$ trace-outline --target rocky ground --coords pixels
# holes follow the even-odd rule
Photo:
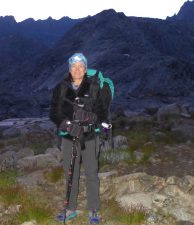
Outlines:
[[[100,213],[102,217],[102,225],[126,225],[130,224],[153,225],[194,225],[194,155],[193,118],[187,111],[183,113],[177,105],[171,105],[166,109],[161,109],[154,115],[135,115],[128,117],[120,115],[113,119],[114,128],[113,133],[113,140],[114,148],[109,150],[109,143],[105,141],[100,158],[100,171],[99,175],[101,183],[101,197],[102,205]],[[55,127],[47,118],[25,118],[0,121],[0,166],[1,170],[0,177],[0,220],[2,225],[56,225],[60,223],[55,220],[55,215],[63,209],[64,184],[63,169],[63,154],[57,147],[57,140],[54,135]],[[83,169],[81,173],[79,201],[78,207],[79,217],[70,223],[78,225],[87,224],[86,198]],[[30,203],[31,201],[34,209],[38,208],[35,214],[31,212]],[[36,214],[43,209],[46,211],[40,213],[43,217]],[[14,176],[9,170],[16,171]],[[17,183],[12,181],[13,176]],[[15,196],[14,192],[21,194]],[[50,217],[46,214],[48,210]]]

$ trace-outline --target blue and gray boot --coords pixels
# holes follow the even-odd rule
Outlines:
[[[90,211],[89,214],[89,220],[90,224],[99,224],[100,222],[100,218],[98,214],[97,210],[92,210],[94,211]]]

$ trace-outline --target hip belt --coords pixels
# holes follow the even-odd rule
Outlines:
[[[91,124],[90,124],[86,126],[85,125],[81,127],[83,127],[83,132],[86,133],[91,132],[95,130],[95,125]]]

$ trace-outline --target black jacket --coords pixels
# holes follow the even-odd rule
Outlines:
[[[76,97],[86,98],[86,95],[88,99],[93,98],[92,103],[90,100],[90,106],[86,109],[96,114],[97,118],[97,124],[99,124],[103,122],[108,120],[109,104],[107,104],[108,100],[108,96],[102,92],[98,82],[98,80],[93,77],[88,77],[85,75],[83,80],[78,90],[75,91],[72,87],[71,80],[69,75],[67,75],[54,89],[50,107],[49,118],[55,123],[57,127],[59,127],[62,121],[66,119],[72,121],[73,119],[74,106],[70,103],[74,102]],[[72,101],[68,103],[67,99]]]

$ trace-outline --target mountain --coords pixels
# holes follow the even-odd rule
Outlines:
[[[6,35],[9,34],[13,34],[11,33],[16,32],[17,28],[17,22],[16,22],[14,17],[12,16],[6,16],[4,17],[0,16],[0,36]]]
[[[13,33],[28,38],[32,38],[40,42],[45,45],[50,46],[54,44],[57,41],[69,30],[77,23],[82,21],[85,18],[77,19],[72,19],[68,17],[62,17],[62,18],[58,20],[52,19],[50,16],[48,19],[44,20],[39,20],[35,21],[34,19],[30,18],[18,23],[16,22],[14,17],[12,16],[7,16],[3,17],[0,17],[0,36],[6,36]]]
[[[188,0],[188,1],[184,3],[182,7],[180,9],[177,15],[175,15],[172,17],[168,17],[168,19],[173,20],[177,20],[191,24],[191,23],[194,24],[194,1],[190,1]]]
[[[0,118],[10,117],[14,115],[18,117],[36,115],[47,115],[48,109],[53,87],[60,81],[68,70],[67,59],[75,52],[83,52],[88,59],[89,67],[101,70],[105,76],[109,76],[115,82],[115,97],[113,103],[113,109],[119,107],[132,110],[143,110],[148,107],[159,107],[163,104],[177,102],[189,105],[194,104],[193,98],[194,88],[194,27],[190,26],[177,20],[173,19],[162,20],[149,18],[127,17],[122,13],[117,13],[113,10],[106,10],[94,16],[88,17],[76,24],[63,35],[60,40],[43,51],[36,59],[33,64],[29,65],[32,60],[25,60],[26,66],[21,67],[19,63],[15,74],[19,81],[14,80],[11,84],[12,97],[10,102],[10,91],[4,96],[4,101],[8,101],[5,113],[4,107],[0,107]],[[3,91],[8,86],[10,90],[10,86],[5,85],[11,82],[6,74],[4,74],[5,82]],[[21,99],[23,110],[18,110],[20,104],[18,99]],[[30,106],[24,102],[27,98]],[[29,114],[31,110],[34,114]]]
[[[31,75],[35,79],[32,83],[33,90],[36,92],[37,99],[41,97],[41,102],[47,102],[50,95],[50,90],[55,86],[58,81],[62,79],[67,68],[67,58],[76,51],[83,52],[87,57],[89,61],[89,66],[95,68],[102,70],[104,74],[112,78],[116,87],[116,93],[114,103],[115,107],[120,105],[125,108],[144,107],[144,103],[140,103],[143,99],[152,98],[151,104],[159,104],[163,101],[175,101],[171,98],[181,98],[185,96],[190,96],[194,89],[194,66],[193,61],[194,57],[194,53],[192,49],[194,49],[194,30],[177,23],[165,20],[145,18],[127,17],[122,13],[117,13],[113,10],[106,10],[92,17],[87,18],[83,22],[76,25],[67,33],[64,36],[50,52],[44,56]],[[135,98],[135,103],[140,102],[139,106],[133,104],[130,106],[129,102]],[[47,96],[46,100],[41,94],[41,91]],[[45,94],[46,90],[49,94]]]
[[[26,69],[27,65],[26,64],[30,65],[28,70],[31,70],[32,64],[37,62],[36,61],[42,54],[49,50],[52,45],[63,36],[65,32],[66,32],[77,23],[84,19],[79,19],[75,20],[67,17],[64,17],[59,20],[55,20],[50,17],[46,20],[40,20],[28,19],[18,23],[15,20],[13,16],[8,16],[4,17],[0,17],[0,70],[1,76],[0,80],[2,80],[2,77],[6,76],[6,80],[10,77],[14,77],[21,78],[21,73],[25,73],[23,71],[24,66],[21,64],[24,64]],[[18,74],[16,73],[18,65],[20,68],[20,73]],[[8,84],[13,83],[13,78]]]
[[[48,46],[52,45],[57,41],[69,30],[76,24],[81,21],[85,19],[84,18],[80,19],[72,19],[68,17],[64,17],[58,20],[52,19],[50,16],[48,19],[44,20],[39,20],[35,21],[34,19],[30,18],[18,23],[18,29],[20,33],[24,36],[28,37],[32,37],[40,41],[45,44],[45,42]]]
[[[4,104],[0,106],[0,111],[2,112],[3,118],[13,116],[19,115],[17,109],[15,111],[11,108],[17,108],[21,105],[28,107],[20,111],[25,113],[26,109],[30,114],[30,110],[36,112],[34,108],[35,103],[33,99],[30,99],[29,95],[31,91],[30,84],[31,79],[29,75],[41,57],[47,52],[48,52],[52,45],[59,39],[73,26],[85,18],[74,20],[67,17],[64,17],[59,20],[55,20],[51,18],[36,21],[32,19],[28,19],[19,23],[16,22],[13,16],[6,16],[4,17],[0,17],[0,85],[0,99]],[[29,101],[33,105],[29,108]],[[37,108],[37,112],[39,115],[38,105]]]

